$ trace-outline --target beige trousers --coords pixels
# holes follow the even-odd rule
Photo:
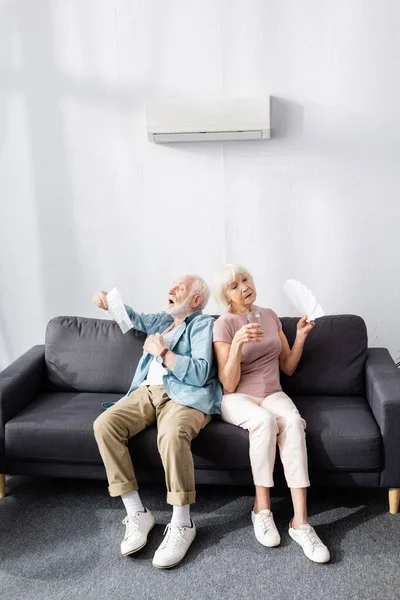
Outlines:
[[[121,400],[101,414],[94,422],[94,433],[106,471],[109,485],[108,491],[111,496],[118,496],[130,491],[138,490],[138,486],[128,448],[128,439],[157,422],[158,436],[158,449],[161,456],[166,478],[167,494],[167,503],[175,505],[193,504],[195,500],[194,464],[191,449],[191,442],[212,418],[196,409],[179,404],[169,399],[163,385],[143,386],[134,391],[126,398]]]

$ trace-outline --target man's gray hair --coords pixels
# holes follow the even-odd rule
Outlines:
[[[186,276],[192,278],[193,281],[190,294],[191,297],[198,294],[202,297],[202,301],[199,307],[199,311],[205,308],[209,300],[210,296],[210,291],[209,287],[202,277],[194,274],[189,274]]]

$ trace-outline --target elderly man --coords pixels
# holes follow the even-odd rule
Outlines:
[[[145,546],[149,532],[155,524],[155,517],[142,504],[127,444],[129,438],[157,422],[158,436],[158,448],[165,472],[167,492],[167,502],[173,506],[172,520],[166,527],[164,539],[154,555],[153,566],[160,568],[170,568],[181,562],[196,534],[196,528],[190,517],[190,505],[195,502],[194,464],[191,449],[191,442],[211,419],[211,415],[219,414],[222,394],[213,355],[213,318],[202,313],[210,294],[207,284],[197,275],[187,275],[177,279],[168,293],[168,302],[164,312],[153,314],[138,314],[126,305],[126,309],[134,328],[147,334],[143,353],[128,393],[98,417],[94,423],[94,434],[106,469],[110,496],[121,496],[127,512],[125,520],[126,532],[121,545],[122,555],[130,555]],[[98,307],[107,310],[106,292],[102,291],[95,294],[93,301]]]

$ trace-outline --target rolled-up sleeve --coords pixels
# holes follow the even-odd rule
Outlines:
[[[207,315],[203,315],[193,323],[190,334],[191,356],[176,355],[173,371],[173,375],[182,382],[198,387],[203,387],[209,378],[213,359],[213,349],[212,345],[213,327],[214,319]]]
[[[151,332],[155,325],[160,319],[162,317],[162,313],[152,313],[148,314],[142,313],[140,314],[135,312],[129,305],[125,304],[125,308],[127,312],[129,318],[135,330],[143,332],[147,334]]]

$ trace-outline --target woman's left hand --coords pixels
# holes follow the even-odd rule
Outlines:
[[[309,332],[313,329],[315,325],[315,321],[311,321],[307,324],[307,315],[303,315],[299,321],[297,325],[297,335],[299,335],[305,337],[307,336]]]

